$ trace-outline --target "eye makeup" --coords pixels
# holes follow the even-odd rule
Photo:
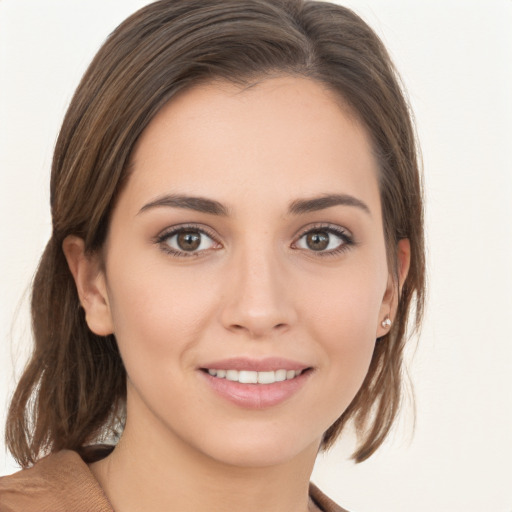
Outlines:
[[[327,223],[318,223],[306,227],[301,230],[296,238],[296,242],[292,243],[292,248],[307,251],[312,254],[321,257],[329,257],[336,256],[348,250],[355,245],[354,238],[350,231],[340,226]]]
[[[223,247],[215,233],[204,225],[192,224],[181,224],[166,229],[154,238],[153,242],[159,246],[162,251],[174,257],[181,258],[204,256],[213,250],[217,250]],[[304,251],[318,257],[331,257],[336,256],[348,250],[356,244],[350,231],[340,226],[327,223],[317,223],[305,227],[299,233],[290,247],[295,250]]]
[[[165,230],[154,239],[154,242],[166,253],[176,257],[198,257],[203,255],[212,250],[216,250],[222,248],[222,246],[213,233],[205,227],[194,224],[181,224],[183,225],[174,226]]]

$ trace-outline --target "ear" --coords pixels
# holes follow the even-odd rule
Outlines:
[[[99,254],[86,254],[84,240],[76,236],[67,236],[63,242],[62,248],[75,282],[80,302],[85,311],[86,321],[91,331],[100,336],[106,336],[114,332],[112,319],[105,277],[101,264],[101,258]]]
[[[398,303],[402,288],[409,271],[411,254],[410,249],[410,243],[409,239],[400,239],[397,245],[398,282],[396,282],[396,277],[394,273],[390,272],[387,285],[386,290],[380,310],[376,336],[378,338],[383,336],[389,332],[391,325],[396,316]],[[388,318],[391,322],[391,324],[383,324]]]

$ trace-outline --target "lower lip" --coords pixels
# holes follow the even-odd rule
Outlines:
[[[270,384],[243,384],[236,381],[231,381],[224,378],[220,378],[214,377],[205,372],[200,372],[214,391],[223,398],[241,407],[251,409],[263,409],[275,406],[284,402],[293,396],[304,386],[310,375],[310,371],[305,371],[300,375],[292,379]]]

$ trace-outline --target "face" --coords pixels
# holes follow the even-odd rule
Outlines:
[[[170,443],[185,445],[197,454],[228,464],[262,466],[293,459],[305,451],[318,448],[323,433],[347,408],[363,382],[369,366],[376,338],[386,333],[380,323],[392,309],[392,291],[386,259],[377,176],[378,171],[365,130],[333,94],[314,81],[290,77],[268,79],[244,90],[224,82],[202,86],[181,94],[162,109],[143,134],[133,154],[133,171],[114,209],[103,254],[104,270],[94,278],[100,298],[85,306],[90,327],[98,333],[115,332],[128,377],[127,432],[147,435],[147,429]]]

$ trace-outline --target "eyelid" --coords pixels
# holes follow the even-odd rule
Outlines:
[[[315,223],[303,227],[295,236],[292,244],[292,248],[310,253],[320,257],[336,255],[343,251],[350,249],[355,243],[354,237],[350,230],[340,225],[328,223]],[[317,251],[300,248],[296,246],[297,242],[307,234],[315,231],[325,231],[338,237],[343,240],[343,243],[335,249],[323,251]]]
[[[339,234],[351,239],[353,239],[353,235],[351,231],[344,227],[339,225],[326,222],[317,222],[303,227],[298,231],[294,237],[295,241],[311,231],[322,230],[331,232],[335,234]]]
[[[213,249],[217,249],[222,247],[219,237],[208,227],[201,224],[187,223],[167,227],[163,230],[153,239],[154,243],[160,245],[163,251],[177,257],[198,257],[208,252]],[[215,247],[196,251],[180,251],[179,249],[175,249],[164,243],[166,240],[184,231],[189,231],[196,231],[208,237],[219,247]]]
[[[167,227],[164,229],[153,239],[154,243],[160,245],[163,251],[177,257],[199,257],[212,250],[219,249],[223,247],[218,235],[210,228],[202,224],[186,223]],[[336,224],[318,222],[303,227],[294,237],[291,248],[314,254],[316,256],[332,256],[349,249],[355,242],[351,231],[344,227]],[[164,243],[169,238],[187,230],[197,231],[210,238],[217,246],[196,251],[182,251],[175,249]],[[304,236],[313,231],[325,231],[334,235],[343,240],[342,244],[334,249],[322,251],[317,251],[301,248],[296,246],[297,242]]]

